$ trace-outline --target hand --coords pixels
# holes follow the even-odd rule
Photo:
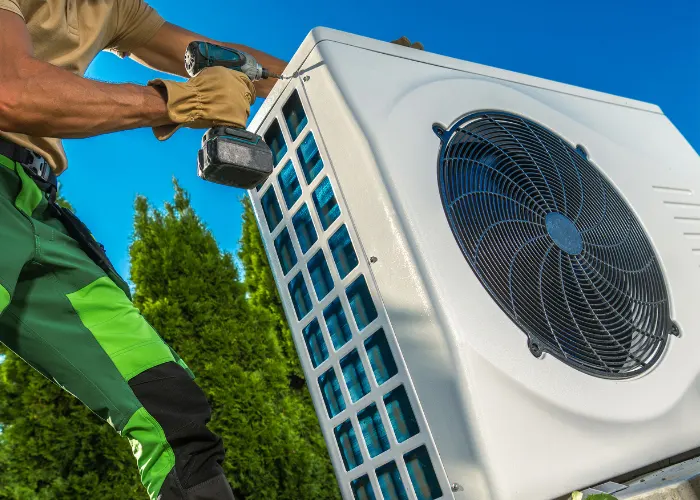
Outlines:
[[[412,44],[408,38],[404,36],[402,36],[402,37],[398,39],[391,42],[393,44],[401,45],[407,47],[414,48],[420,50],[424,50],[424,45],[420,42],[416,42]]]
[[[255,102],[256,90],[249,78],[240,72],[221,67],[212,67],[204,69],[184,83],[158,79],[149,82],[149,85],[159,89],[166,99],[169,118],[173,124],[153,127],[153,132],[160,141],[168,139],[181,127],[204,129],[219,125],[226,125],[244,129],[250,113],[250,105]]]

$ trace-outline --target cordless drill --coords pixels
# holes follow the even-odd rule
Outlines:
[[[272,151],[259,135],[242,129],[228,126],[219,126],[208,130],[203,136],[201,149],[198,154],[198,176],[205,180],[229,186],[251,189],[262,182],[272,173],[273,168]],[[220,66],[245,73],[252,82],[270,77],[283,78],[266,70],[249,54],[231,48],[219,46],[206,42],[195,41],[188,45],[185,56],[185,69],[191,77],[206,67]]]

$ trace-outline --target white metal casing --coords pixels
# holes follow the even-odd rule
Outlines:
[[[344,498],[353,498],[348,482],[367,473],[377,499],[382,498],[373,470],[392,459],[398,463],[409,498],[417,499],[402,463],[403,454],[421,444],[427,445],[445,499],[550,499],[700,446],[700,336],[700,309],[696,306],[700,252],[700,159],[684,138],[656,106],[432,54],[319,27],[310,33],[292,60],[286,74],[299,71],[299,78],[278,83],[248,128],[261,134],[278,118],[289,150],[267,183],[250,195]],[[550,356],[535,360],[526,347],[526,337],[486,292],[464,258],[450,230],[439,196],[436,171],[440,142],[430,128],[435,121],[448,126],[466,114],[481,110],[502,110],[531,119],[557,133],[572,145],[584,144],[592,160],[632,207],[655,247],[669,288],[672,318],[681,327],[681,338],[672,337],[663,360],[651,371],[633,380],[604,380],[577,371]],[[300,331],[315,316],[323,324],[321,312],[337,293],[317,302],[306,266],[318,247],[324,250],[347,315],[351,311],[341,290],[360,274],[365,276],[380,315],[373,327],[383,327],[399,365],[398,378],[378,388],[373,379],[371,393],[329,420],[317,378],[334,365],[345,397],[349,397],[337,361],[362,343],[370,333],[353,330],[352,341],[324,362],[314,369]],[[373,458],[369,458],[355,414],[373,401],[381,408],[382,395],[400,383],[405,385],[422,432],[407,441]],[[299,94],[324,162],[324,171],[307,187],[295,151],[305,133],[292,142],[281,108],[295,89]],[[285,277],[272,243],[286,225],[304,202],[313,214],[319,241],[304,255],[294,240],[298,263]],[[346,280],[340,280],[326,241],[340,225],[347,224],[360,264]],[[327,175],[341,209],[341,217],[324,232],[314,211],[311,193]],[[342,464],[333,429],[348,418],[352,421],[365,462],[348,472]],[[298,322],[286,284],[299,272],[306,278],[313,304],[311,313]],[[303,187],[301,199],[287,210],[276,175],[290,159]],[[270,233],[259,201],[272,185],[282,208],[282,222]],[[391,435],[386,412],[382,410],[383,423]]]

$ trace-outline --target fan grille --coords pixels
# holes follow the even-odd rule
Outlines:
[[[653,366],[662,356],[669,334],[676,330],[670,319],[668,296],[661,268],[646,234],[628,205],[580,149],[575,149],[552,132],[531,121],[503,112],[487,112],[464,117],[449,130],[435,129],[442,140],[438,169],[441,198],[453,234],[471,268],[495,301],[528,336],[530,349],[536,355],[547,352],[578,370],[604,378],[627,378],[639,375]]]

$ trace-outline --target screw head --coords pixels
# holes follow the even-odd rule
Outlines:
[[[585,159],[587,160],[589,159],[589,155],[587,151],[582,145],[578,144],[575,149],[577,153]]]
[[[676,337],[680,337],[680,330],[677,324],[673,323],[670,330],[670,334],[676,336]]]
[[[303,77],[303,81],[306,82],[308,82],[310,80],[310,76],[307,75]]]
[[[534,342],[530,342],[529,347],[531,354],[537,358],[539,358],[542,356],[543,352],[541,347],[538,343],[533,341]]]
[[[452,483],[451,486],[451,491],[454,492],[463,491],[463,487],[460,484],[456,483]]]
[[[379,259],[375,256],[371,256],[373,257],[370,257],[370,263],[376,263],[378,260]]]

